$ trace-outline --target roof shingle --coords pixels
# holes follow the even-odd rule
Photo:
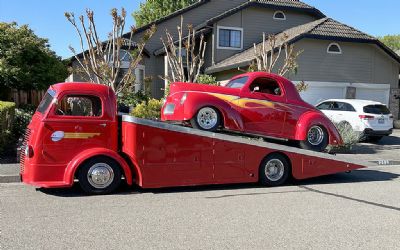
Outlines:
[[[276,35],[277,37],[278,46],[282,43],[286,42],[290,44],[307,37],[312,38],[338,39],[346,41],[367,42],[375,43],[383,49],[398,61],[400,62],[400,58],[393,52],[392,52],[375,38],[356,29],[344,24],[330,18],[323,18],[312,22],[291,28]],[[234,55],[214,65],[209,67],[205,70],[207,74],[249,65],[255,58],[253,45],[252,47]],[[258,48],[263,45],[261,41],[260,43],[256,45]],[[285,37],[285,39],[281,38]]]

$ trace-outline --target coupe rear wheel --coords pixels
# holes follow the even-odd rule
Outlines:
[[[202,107],[190,121],[193,128],[194,128],[207,131],[212,131],[212,132],[216,131],[221,124],[221,116],[219,112],[216,108],[212,107]]]
[[[260,166],[260,170],[259,175],[260,183],[267,186],[278,186],[284,184],[290,176],[290,169],[291,169],[289,161],[282,154],[274,153],[265,158],[262,162]]]
[[[78,178],[80,185],[85,192],[89,194],[107,194],[112,192],[116,190],[119,186],[121,182],[121,177],[122,175],[120,167],[115,161],[107,157],[98,157],[91,159],[84,163],[79,170]]]
[[[304,141],[300,141],[300,146],[303,150],[304,149],[321,152],[321,151],[325,150],[328,145],[329,141],[328,140],[328,135],[326,131],[323,127],[316,125],[311,127],[310,127],[307,133],[306,138]]]

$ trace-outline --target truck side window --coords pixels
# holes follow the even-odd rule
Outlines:
[[[96,96],[82,95],[68,95],[63,97],[61,101],[58,102],[56,111],[56,115],[63,116],[74,116],[95,117],[100,117],[102,114],[102,106],[100,98]]]

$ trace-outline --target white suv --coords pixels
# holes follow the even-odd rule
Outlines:
[[[346,122],[352,126],[353,130],[360,133],[360,140],[379,141],[384,136],[392,134],[393,126],[393,116],[387,106],[381,103],[373,101],[349,99],[329,99],[331,100],[326,100],[316,105],[316,107],[320,110],[329,118],[334,122],[339,124]]]

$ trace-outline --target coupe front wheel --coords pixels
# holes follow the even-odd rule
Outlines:
[[[221,116],[218,110],[213,107],[202,107],[190,121],[193,128],[199,129],[202,130],[209,131],[213,132],[217,130],[221,123]]]
[[[304,149],[309,150],[320,152],[324,151],[328,145],[329,141],[328,139],[328,135],[326,131],[323,127],[316,125],[311,127],[310,127],[308,131],[307,132],[306,139],[302,141],[300,141],[300,148]]]

